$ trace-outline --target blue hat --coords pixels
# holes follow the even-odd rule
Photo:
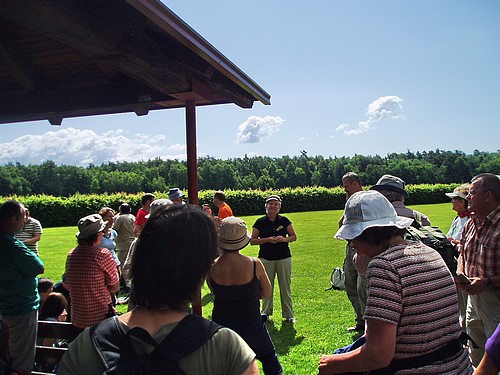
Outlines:
[[[169,191],[168,195],[170,200],[172,200],[176,199],[180,197],[184,197],[185,196],[179,188],[170,188]]]

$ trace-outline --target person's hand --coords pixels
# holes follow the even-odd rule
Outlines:
[[[281,242],[286,242],[286,238],[282,236],[275,236],[275,238],[278,243]]]
[[[353,262],[354,266],[358,272],[358,273],[362,275],[366,275],[368,264],[369,263],[371,259],[367,256],[363,254],[359,253],[355,253],[353,257]]]
[[[268,243],[275,244],[279,243],[278,242],[277,237],[275,236],[271,236],[273,237],[268,237]]]
[[[461,288],[465,290],[468,294],[472,295],[476,295],[482,292],[487,289],[487,278],[471,277],[469,277],[469,278],[471,282],[469,285],[461,286]]]
[[[332,360],[334,356],[332,355],[322,355],[318,366],[319,371],[319,375],[326,375],[333,374],[333,369],[334,365]]]

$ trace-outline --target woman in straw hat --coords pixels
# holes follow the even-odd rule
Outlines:
[[[472,366],[460,339],[461,329],[459,324],[457,295],[454,280],[439,253],[419,242],[405,241],[403,237],[405,230],[412,222],[412,218],[399,217],[390,202],[377,191],[362,191],[352,195],[346,204],[343,225],[334,237],[346,240],[360,253],[371,259],[367,268],[368,290],[367,304],[364,317],[366,321],[366,341],[362,346],[347,353],[321,356],[319,367],[319,374],[328,374],[370,371],[370,374],[413,374],[417,373],[440,374],[448,373],[459,374],[472,374]]]
[[[271,286],[263,265],[259,259],[245,256],[240,254],[240,250],[247,246],[251,240],[246,224],[242,219],[232,216],[222,220],[219,231],[219,248],[222,253],[216,260],[209,273],[207,281],[215,297],[212,320],[237,332],[256,353],[256,357],[262,364],[264,373],[275,375],[282,373],[282,368],[265,324],[267,317],[260,314],[260,299],[271,295]]]

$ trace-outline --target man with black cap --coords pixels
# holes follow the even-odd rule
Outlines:
[[[384,195],[391,203],[399,216],[414,218],[416,222],[423,226],[431,226],[430,221],[428,217],[418,211],[407,208],[404,203],[405,198],[409,198],[409,195],[405,189],[405,182],[400,178],[389,174],[385,174],[378,180],[376,185],[374,185],[369,189],[378,191]]]

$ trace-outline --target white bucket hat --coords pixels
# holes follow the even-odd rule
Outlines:
[[[104,222],[99,214],[93,214],[82,218],[79,220],[78,225],[79,232],[75,234],[78,239],[83,239],[88,238],[104,230],[108,222]]]
[[[366,229],[372,227],[376,227],[395,226],[401,229],[406,228],[411,225],[414,219],[398,216],[392,204],[380,193],[374,190],[356,192],[350,197],[347,202],[345,207],[343,224],[334,237],[343,240],[351,240],[359,236]]]
[[[226,251],[235,251],[240,250],[247,246],[251,239],[251,237],[246,224],[242,219],[233,216],[222,219],[219,230],[218,237],[219,248]]]
[[[157,199],[152,202],[150,206],[150,213],[145,216],[147,218],[156,213],[161,207],[167,206],[171,206],[174,204],[173,203],[170,199],[166,199],[162,198],[163,199]]]

